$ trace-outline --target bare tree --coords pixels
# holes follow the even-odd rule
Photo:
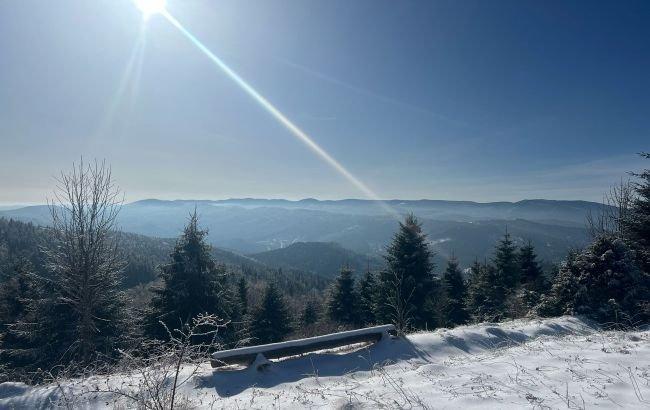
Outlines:
[[[53,200],[48,200],[54,235],[53,244],[46,249],[49,270],[54,274],[52,282],[58,304],[66,305],[71,314],[73,324],[67,352],[74,359],[87,362],[96,351],[100,352],[113,342],[115,337],[115,325],[121,310],[120,276],[125,264],[117,252],[116,220],[123,200],[112,178],[111,169],[103,161],[85,165],[82,159],[69,173],[62,172],[58,180]]]
[[[625,237],[626,233],[626,227],[630,217],[635,196],[633,184],[628,180],[621,180],[619,184],[611,187],[608,193],[604,195],[602,206],[598,212],[589,212],[586,218],[587,228],[591,236],[594,237],[604,234],[612,234],[621,237]]]

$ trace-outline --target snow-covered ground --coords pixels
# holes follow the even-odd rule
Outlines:
[[[609,332],[598,330],[585,321],[571,316],[547,320],[515,321],[497,324],[482,324],[410,335],[406,340],[385,340],[368,348],[315,353],[274,363],[264,371],[249,369],[213,371],[207,361],[181,390],[181,394],[192,401],[190,406],[201,408],[464,408],[474,407],[506,409],[512,408],[650,408],[650,331],[626,332]],[[61,389],[54,385],[32,388],[19,384],[0,384],[0,408],[46,408],[60,396]],[[81,382],[67,381],[63,386],[68,393],[81,391],[94,383],[129,383],[130,379],[122,374],[108,380],[96,378]],[[114,402],[104,395],[86,395],[87,402],[77,401],[75,407],[112,407]]]

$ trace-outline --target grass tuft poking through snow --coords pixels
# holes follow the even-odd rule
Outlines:
[[[263,371],[251,369],[212,370],[207,361],[182,389],[183,405],[194,408],[449,408],[563,408],[578,409],[593,408],[650,408],[650,331],[603,331],[587,321],[572,316],[545,320],[520,320],[496,324],[487,323],[409,335],[406,339],[384,340],[375,345],[355,350],[345,349],[307,354],[301,357],[275,362]],[[30,387],[16,383],[0,383],[0,408],[46,408],[59,399],[61,388],[54,385]],[[60,382],[67,394],[76,396],[76,405],[91,408],[112,408],[116,403],[111,397],[91,394],[91,384],[99,382],[98,378]],[[107,377],[102,382],[138,385],[133,374]],[[122,399],[116,405],[129,409],[129,400]]]

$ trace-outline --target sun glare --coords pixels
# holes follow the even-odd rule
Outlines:
[[[133,0],[135,5],[140,9],[146,19],[147,18],[155,14],[164,13],[166,9],[166,0]]]

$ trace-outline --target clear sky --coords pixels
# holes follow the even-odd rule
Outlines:
[[[487,201],[532,198],[599,200],[609,185],[645,164],[633,154],[650,147],[650,1],[436,1],[296,0],[276,1],[168,0],[168,10],[178,21],[353,174],[383,198],[421,198]],[[53,188],[53,175],[80,157],[107,159],[128,200],[148,198],[194,198],[215,199],[233,197],[335,198],[364,197],[362,193],[294,137],[162,16],[152,16],[143,27],[142,16],[129,0],[4,0],[0,2],[0,203],[40,203]]]

